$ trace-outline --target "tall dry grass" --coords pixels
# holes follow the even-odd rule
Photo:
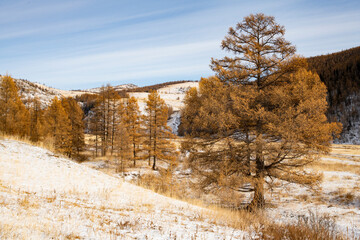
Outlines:
[[[28,137],[22,137],[14,135],[12,135],[0,134],[0,140],[8,139],[9,140],[13,140],[29,144],[30,145],[43,148],[48,150],[55,153],[54,142],[53,138],[49,137],[48,137],[42,141],[36,142],[31,141]]]
[[[309,211],[309,216],[299,216],[297,221],[294,223],[272,224],[264,225],[261,229],[257,230],[260,234],[260,239],[267,240],[281,240],[285,239],[304,240],[338,240],[353,239],[354,236],[346,236],[338,231],[334,219],[327,216],[321,216]]]
[[[315,170],[326,171],[327,171],[348,172],[358,174],[356,175],[360,175],[360,166],[356,165],[352,165],[340,163],[319,162],[318,162],[314,162],[307,166]]]

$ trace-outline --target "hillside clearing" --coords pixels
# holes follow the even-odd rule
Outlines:
[[[30,235],[32,239],[67,238],[74,239],[78,238],[113,239],[231,239],[241,239],[247,236],[247,232],[212,223],[207,217],[207,210],[176,200],[168,198],[122,181],[116,178],[60,157],[46,150],[23,143],[11,140],[0,140],[0,239],[28,238]]]

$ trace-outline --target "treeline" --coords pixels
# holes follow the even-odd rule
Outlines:
[[[343,138],[352,131],[357,131],[354,124],[360,120],[360,116],[358,110],[360,106],[360,47],[356,47],[351,49],[336,53],[325,55],[308,58],[309,69],[318,73],[322,82],[324,82],[328,90],[328,95],[327,99],[329,106],[327,114],[328,119],[332,121],[336,120],[341,122],[344,126],[342,136]],[[347,139],[341,139],[344,140],[349,140]]]
[[[193,82],[190,80],[180,80],[178,81],[174,81],[166,82],[158,84],[142,87],[133,88],[120,91],[118,92],[121,94],[123,94],[129,92],[147,92],[156,91],[162,88],[166,87],[170,85],[184,83],[189,82]]]
[[[84,150],[93,151],[94,157],[110,155],[116,157],[118,167],[123,169],[125,161],[130,162],[135,166],[138,160],[148,160],[149,165],[156,170],[157,160],[172,165],[176,157],[176,146],[170,141],[175,137],[167,125],[168,115],[170,109],[156,91],[150,91],[145,109],[145,115],[141,112],[136,98],[127,96],[122,97],[110,86],[102,87],[99,94],[86,94],[76,99],[70,97],[59,99],[55,97],[46,109],[42,109],[41,104],[38,98],[21,99],[20,91],[15,82],[10,76],[2,76],[0,90],[0,133],[6,135],[15,135],[21,138],[27,138],[34,142],[43,142],[52,143],[56,151],[77,159],[82,159]],[[80,101],[87,114],[86,119],[83,110],[77,101]],[[85,146],[85,132],[89,134]]]
[[[2,76],[0,88],[0,133],[7,135],[15,135],[24,138],[28,138],[33,142],[52,142],[56,150],[70,157],[77,157],[84,148],[84,133],[83,112],[77,103],[73,98],[68,98],[58,99],[56,96],[45,110],[41,108],[41,102],[36,98],[25,99],[27,106],[22,101],[19,93],[19,89],[15,83],[13,78],[9,76]]]
[[[84,96],[82,100],[88,102],[88,105],[93,105],[91,109],[88,113],[87,122],[87,126],[89,133],[93,136],[89,143],[90,148],[94,151],[95,157],[109,155],[117,157],[117,165],[122,169],[126,160],[131,161],[135,168],[138,160],[148,160],[148,164],[155,170],[157,161],[162,161],[168,164],[173,164],[176,157],[176,150],[175,146],[171,141],[175,136],[171,133],[171,129],[167,125],[168,114],[169,108],[164,101],[156,91],[151,91],[147,99],[144,116],[141,112],[136,98],[127,96],[122,97],[116,92],[114,88],[109,86],[102,87],[100,93],[95,97],[88,95]]]

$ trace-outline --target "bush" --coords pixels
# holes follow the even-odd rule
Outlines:
[[[297,223],[293,224],[271,224],[264,226],[261,232],[261,239],[266,240],[280,240],[284,239],[295,240],[322,240],[329,239],[338,240],[345,239],[341,234],[336,231],[336,226],[335,221],[331,218],[327,216],[319,216],[313,212],[309,212],[309,216],[299,216]]]

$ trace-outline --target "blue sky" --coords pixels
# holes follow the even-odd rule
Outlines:
[[[0,0],[0,74],[10,74],[14,77],[26,79],[62,89],[81,89],[95,87],[109,83],[113,85],[131,83],[142,86],[168,81],[181,80],[195,80],[212,75],[209,65],[211,57],[219,58],[228,54],[220,49],[220,44],[230,26],[234,26],[238,22],[251,13],[261,12],[275,16],[277,22],[286,27],[286,36],[297,48],[297,53],[307,57],[339,51],[360,45],[360,1],[332,0],[311,1],[303,0],[262,1],[222,0],[70,0]]]

